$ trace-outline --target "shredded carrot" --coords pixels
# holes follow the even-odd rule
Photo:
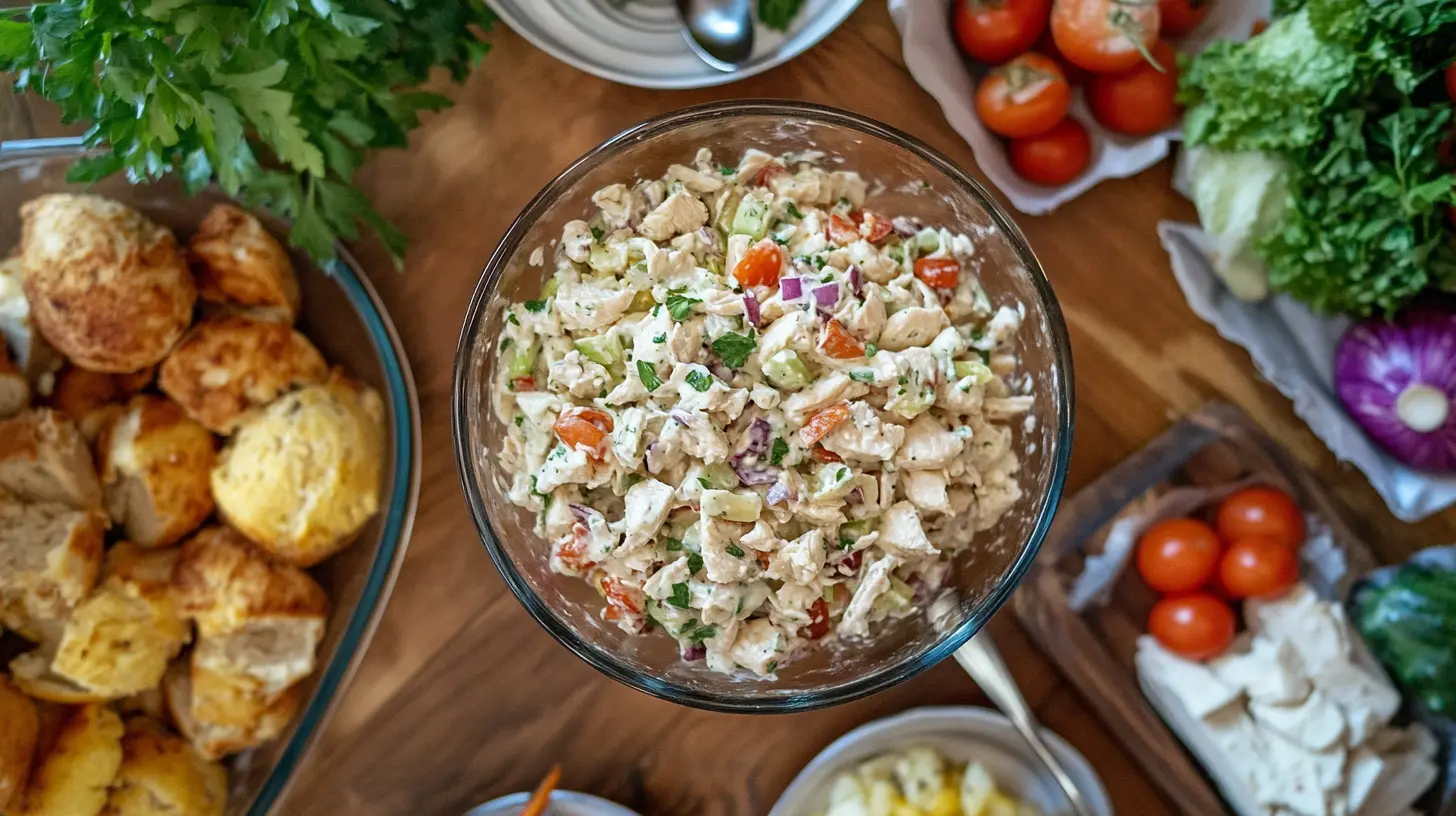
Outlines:
[[[558,763],[550,771],[537,787],[520,813],[520,816],[542,816],[546,811],[552,793],[560,781],[561,767]]]

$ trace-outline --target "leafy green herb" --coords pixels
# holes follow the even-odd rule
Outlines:
[[[700,370],[694,369],[686,376],[685,381],[698,392],[706,392],[711,386],[713,381],[710,375]]]
[[[716,636],[717,632],[716,627],[704,624],[694,620],[688,620],[678,632],[678,637],[687,639],[691,642],[698,643]]]
[[[660,334],[656,335],[651,339],[654,344],[665,344],[667,336],[665,332]]]
[[[626,475],[623,481],[624,489],[628,489],[645,480],[646,477],[639,473],[631,473]]]
[[[637,371],[640,379],[646,389],[650,392],[654,391],[662,385],[662,380],[658,375],[652,363],[644,360],[639,360],[636,364]]]
[[[737,167],[721,166],[718,169],[719,174],[726,176],[734,175],[737,171]]]
[[[840,467],[837,471],[835,477],[836,481],[841,481],[845,479],[848,474],[848,469],[845,467]]]
[[[846,537],[841,537],[838,543],[840,549],[846,551],[852,549],[855,543],[854,539]]]
[[[508,311],[506,319],[509,324],[519,326],[520,323],[518,318],[514,312]]]
[[[711,347],[714,353],[730,368],[737,369],[743,366],[747,358],[756,349],[756,342],[752,336],[727,333],[712,341]]]
[[[908,378],[904,375],[900,375],[897,382],[901,385],[906,385],[908,382]]]
[[[516,415],[514,418],[514,423],[516,427],[523,427],[525,419],[523,415]]]
[[[672,593],[666,600],[666,602],[676,607],[684,609],[690,608],[690,597],[688,583],[676,583],[672,585]]]
[[[527,300],[524,305],[529,312],[536,313],[541,313],[545,311],[547,307],[547,300],[542,299],[540,300]]]
[[[772,444],[770,454],[770,461],[772,465],[777,466],[781,464],[784,458],[789,453],[789,447],[783,438],[775,438]]]
[[[775,660],[769,663],[767,667],[767,672],[771,674],[775,672],[778,664],[779,663]]]
[[[689,551],[686,557],[689,569],[691,574],[696,574],[702,570],[703,566],[703,560],[700,554],[695,552]]]
[[[683,543],[680,539],[668,537],[663,539],[664,546],[667,552],[672,552],[681,551],[683,548]]]
[[[691,313],[693,305],[702,302],[698,299],[691,298],[676,294],[669,294],[666,303],[667,307],[673,319],[679,322],[686,320]]]
[[[446,97],[419,89],[438,65],[456,81],[462,80],[489,48],[474,32],[488,29],[496,18],[481,0],[441,0],[419,8],[410,3],[268,0],[246,3],[216,3],[188,0],[137,2],[54,0],[0,11],[0,72],[14,74],[16,90],[30,90],[58,104],[63,122],[90,121],[84,141],[97,152],[76,162],[68,177],[87,184],[121,171],[138,183],[177,173],[187,191],[196,193],[215,178],[226,193],[291,221],[289,240],[321,262],[335,258],[335,241],[358,238],[360,221],[375,232],[398,262],[407,248],[403,235],[379,214],[352,184],[356,170],[370,149],[405,146],[423,111],[437,111],[451,105]]]
[[[873,371],[867,370],[855,370],[849,372],[848,376],[851,380],[864,383],[872,383],[875,379],[875,375]]]
[[[866,352],[866,356],[872,358],[879,352],[879,348],[875,342],[866,342],[865,346]]]
[[[787,30],[802,8],[804,0],[758,0],[757,9],[759,21],[766,27],[782,32]]]
[[[603,230],[599,226],[593,225],[589,228],[595,242],[600,242],[604,236]]]
[[[502,338],[499,344],[499,352],[503,353],[513,345],[513,340],[510,338]]]
[[[788,214],[795,218],[801,219],[804,217],[801,211],[800,211],[792,200],[786,200],[785,209]]]
[[[725,547],[725,551],[729,554],[739,558],[744,557],[745,553],[741,548],[734,544],[730,544]]]
[[[697,477],[697,481],[703,489],[712,489],[712,484],[707,478],[703,477]]]

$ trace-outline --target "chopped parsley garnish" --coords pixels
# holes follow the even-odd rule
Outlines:
[[[547,307],[547,300],[543,299],[539,300],[529,300],[524,303],[525,307],[529,312],[536,313],[540,313],[545,311]]]
[[[689,569],[691,574],[696,574],[702,570],[703,566],[703,560],[700,554],[689,551],[686,557]]]
[[[908,378],[903,375],[898,378],[898,383],[901,385],[906,385],[908,382]]]
[[[663,539],[663,543],[666,551],[671,552],[681,551],[683,548],[683,542],[679,539],[668,537]]]
[[[845,467],[840,467],[835,476],[836,481],[844,480],[847,476],[849,470]]]
[[[519,326],[520,322],[514,312],[507,312],[507,322],[513,325]],[[529,302],[528,307],[529,309]]]
[[[741,548],[734,544],[730,544],[725,547],[725,551],[729,554],[740,558],[744,557],[745,553]]]
[[[879,352],[879,348],[875,342],[868,342],[865,344],[866,356],[872,358]]]
[[[801,219],[804,217],[801,211],[800,211],[792,200],[786,202],[785,211],[791,216],[795,218]]]
[[[822,270],[827,262],[827,257],[823,255],[817,255],[812,257],[812,260],[817,270]]]
[[[514,418],[514,424],[518,427],[523,427],[525,417],[522,415],[516,415]]]
[[[513,345],[513,340],[510,338],[503,338],[499,345],[499,350],[502,354]]]
[[[721,175],[730,176],[736,173],[737,167],[721,166],[717,169]]]
[[[711,376],[705,372],[700,370],[694,369],[686,376],[685,381],[698,392],[706,392],[711,387],[713,380]]]
[[[653,365],[645,360],[639,360],[636,364],[638,374],[641,381],[646,389],[650,392],[654,391],[662,385],[662,381],[658,375]]]
[[[841,537],[839,541],[839,548],[846,551],[852,549],[855,543],[855,540],[848,537]]]
[[[645,272],[649,269],[645,261],[642,262],[637,262],[634,267],[634,269],[640,272]]]
[[[672,593],[666,600],[666,602],[679,608],[686,609],[690,608],[690,601],[689,588],[687,583],[677,583],[672,585]]]
[[[771,464],[776,466],[780,465],[789,451],[789,447],[785,441],[781,438],[775,438],[772,444],[770,454],[770,460]]]
[[[665,332],[654,336],[651,341],[655,344],[665,344],[667,336]]]
[[[826,275],[820,279],[820,283],[829,283],[833,281],[833,274],[831,273]]]
[[[696,478],[698,482],[703,489],[712,489],[712,483],[706,478],[701,476]]]
[[[989,351],[985,350],[978,349],[977,352],[981,358],[984,363],[989,364],[990,359],[990,355]]]
[[[628,489],[645,480],[644,476],[638,473],[631,473],[626,476],[624,480],[624,488]]]
[[[727,333],[714,340],[711,345],[713,351],[730,368],[737,369],[743,366],[747,358],[756,349],[756,342],[752,336]]]
[[[858,370],[849,372],[848,376],[851,380],[864,383],[872,383],[875,379],[874,372],[869,370]]]
[[[590,228],[594,241],[600,242],[604,236],[603,230],[597,226],[593,225]]]
[[[678,632],[678,637],[687,639],[695,643],[700,643],[705,640],[716,636],[717,632],[716,627],[689,620]]]
[[[691,313],[693,305],[701,302],[699,299],[691,298],[676,294],[670,294],[667,299],[666,304],[669,311],[673,319],[680,322],[687,319]]]
[[[774,673],[778,665],[776,660],[770,662],[767,667],[767,673]]]

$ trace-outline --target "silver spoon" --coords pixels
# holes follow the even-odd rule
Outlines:
[[[676,0],[676,6],[683,25],[683,35],[692,50],[709,66],[724,72],[734,71],[751,57],[754,41],[753,0]]]
[[[954,652],[954,658],[1013,724],[1065,794],[1076,816],[1097,816],[1060,761],[1042,737],[1032,711],[996,648],[990,634],[984,629]],[[943,626],[954,603],[948,596],[943,596],[932,605],[930,616],[933,621]]]

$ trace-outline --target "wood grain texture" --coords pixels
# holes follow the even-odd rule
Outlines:
[[[360,185],[413,242],[407,269],[396,275],[377,247],[359,248],[405,342],[419,386],[424,434],[423,489],[411,549],[388,611],[363,667],[279,812],[306,815],[460,814],[471,805],[506,792],[531,789],[554,761],[564,763],[563,787],[599,793],[646,814],[762,815],[802,765],[830,741],[858,724],[917,705],[987,703],[951,662],[867,700],[808,715],[756,717],[702,713],[657,701],[599,676],[537,627],[501,583],[471,525],[455,472],[449,426],[450,367],[465,303],[489,254],[521,207],[569,162],[626,126],[674,108],[718,99],[753,97],[798,98],[846,108],[912,133],[976,173],[971,152],[904,68],[898,37],[881,0],[868,0],[835,34],[786,66],[724,88],[679,92],[636,90],[594,78],[548,57],[502,26],[490,38],[496,47],[463,88],[449,90],[458,107],[430,118],[405,151],[379,154],[361,172]],[[1255,374],[1244,351],[1222,340],[1189,310],[1172,277],[1154,230],[1160,219],[1193,220],[1192,206],[1170,189],[1167,163],[1130,179],[1107,182],[1049,216],[1017,218],[1053,282],[1070,327],[1076,366],[1076,437],[1068,489],[1079,489],[1210,399],[1236,403],[1316,476],[1380,559],[1397,560],[1424,546],[1456,540],[1456,517],[1449,513],[1415,526],[1398,524],[1358,472],[1337,462],[1292,412],[1288,401]],[[1165,816],[1185,812],[1164,798],[1077,693],[1005,614],[991,625],[1005,658],[1044,722],[1089,756],[1122,814]],[[53,116],[37,111],[40,132],[55,133]]]

